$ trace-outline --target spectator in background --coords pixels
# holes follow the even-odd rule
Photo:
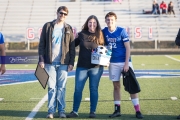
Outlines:
[[[160,9],[162,9],[162,14],[166,14],[167,5],[166,4],[163,0],[162,3],[160,5]]]
[[[78,35],[78,36],[75,40],[75,45],[80,47],[79,56],[76,70],[75,79],[75,87],[73,104],[73,108],[72,112],[68,115],[66,116],[69,118],[74,118],[79,116],[78,113],[78,112],[82,98],[82,93],[86,82],[89,77],[90,102],[90,111],[89,118],[95,118],[96,116],[96,114],[95,114],[98,101],[98,88],[101,76],[103,72],[104,68],[103,66],[94,64],[91,63],[91,54],[92,50],[98,47],[98,45],[104,45],[104,39],[99,22],[96,16],[92,15],[88,17],[82,28],[82,30]]]
[[[173,8],[173,4],[171,0],[170,3],[168,5],[168,14],[172,14],[170,13],[173,12],[175,18],[175,13]]]
[[[154,0],[152,6],[152,10],[148,11],[145,11],[143,8],[143,14],[153,14],[151,15],[156,14],[160,14],[159,6],[157,2]]]
[[[113,2],[116,2],[121,4],[122,2],[122,0],[113,0]]]
[[[156,4],[156,1],[153,1],[152,8],[152,14],[160,14],[159,6],[157,2]]]
[[[0,68],[0,72],[2,76],[6,71],[5,67],[5,63],[2,63],[6,61],[4,61],[5,59],[5,55],[6,57],[5,50],[4,38],[1,32],[0,33],[0,54],[1,52],[0,57],[1,61],[0,59],[1,63],[0,64],[1,64]]]
[[[145,11],[143,8],[143,14],[152,14],[152,11]]]
[[[75,45],[72,27],[68,24],[65,21],[69,12],[67,7],[65,6],[60,6],[57,10],[56,15],[57,13],[57,18],[54,20],[50,22],[45,23],[42,29],[42,31],[40,39],[38,51],[39,57],[39,65],[46,70],[49,76],[48,83],[48,113],[47,118],[53,118],[57,108],[60,119],[61,118],[66,118],[65,111],[65,101],[66,87],[67,77],[68,71],[71,71],[73,69],[75,57]]]

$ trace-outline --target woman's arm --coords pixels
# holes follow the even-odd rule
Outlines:
[[[75,37],[75,47],[77,47],[80,43],[79,34],[76,39]]]

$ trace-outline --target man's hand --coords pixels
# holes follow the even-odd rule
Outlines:
[[[68,68],[68,72],[73,70],[73,66],[71,65],[69,65]]]
[[[39,62],[40,67],[43,68],[44,68],[45,64],[44,66],[44,62]]]
[[[5,66],[5,64],[2,64],[0,67],[0,72],[2,76],[6,71]]]

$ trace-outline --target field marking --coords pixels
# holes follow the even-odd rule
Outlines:
[[[168,55],[164,55],[167,57],[176,61],[180,62],[180,60],[172,57]]]
[[[1,101],[5,98],[0,98],[0,102]]]
[[[90,98],[85,98],[85,101],[90,101]]]
[[[41,99],[43,98],[30,98],[30,100],[36,100]]]
[[[46,94],[41,100],[33,109],[29,115],[27,116],[25,120],[32,120],[42,106],[47,100],[48,96],[48,94]]]
[[[177,100],[177,97],[171,97],[171,100]]]
[[[15,85],[21,84],[30,83],[38,82],[38,80],[34,81],[23,82],[13,83],[7,84],[3,84],[1,85],[0,83],[0,86],[4,86]]]
[[[141,64],[141,66],[145,66],[145,64]]]

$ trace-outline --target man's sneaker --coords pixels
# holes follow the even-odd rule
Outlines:
[[[136,113],[136,118],[140,119],[144,118],[143,117],[140,111],[139,111],[137,112]]]
[[[108,116],[111,118],[117,117],[121,116],[120,112],[116,111],[112,114]]]
[[[53,114],[49,114],[45,117],[48,118],[53,119]]]
[[[176,118],[179,119],[180,119],[180,115]]]
[[[59,114],[59,118],[66,118],[66,116],[64,112],[60,112]]]
[[[78,114],[73,111],[71,113],[67,115],[67,118],[73,118],[78,117]]]
[[[90,112],[89,117],[90,118],[95,118],[96,116],[97,115],[93,112]]]

